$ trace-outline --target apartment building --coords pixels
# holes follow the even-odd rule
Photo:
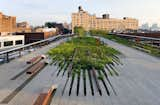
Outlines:
[[[81,26],[87,31],[94,29],[98,30],[113,31],[117,31],[134,30],[138,30],[138,20],[133,18],[125,17],[122,19],[110,18],[109,14],[103,14],[102,17],[96,17],[95,13],[94,15],[90,15],[88,12],[83,10],[81,6],[80,6],[77,13],[72,13],[72,31],[73,31],[75,26]]]
[[[3,14],[0,12],[0,36],[1,34],[1,33],[6,32],[11,33],[16,31],[16,17],[12,16],[7,16]]]
[[[29,22],[23,21],[25,22],[21,22],[17,23],[16,33],[17,32],[31,32],[32,30],[29,24],[27,23]]]

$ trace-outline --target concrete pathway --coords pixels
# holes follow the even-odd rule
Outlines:
[[[74,83],[71,96],[69,96],[69,92],[71,80],[71,78],[69,78],[68,82],[65,89],[63,96],[62,95],[63,88],[65,84],[67,77],[66,73],[63,77],[62,74],[63,72],[60,73],[58,77],[57,76],[58,71],[57,67],[53,65],[49,65],[42,70],[37,76],[18,93],[7,105],[32,105],[36,99],[38,95],[44,88],[49,87],[53,84],[57,84],[58,88],[52,100],[51,105],[160,105],[160,99],[159,101],[160,93],[160,59],[151,56],[147,54],[125,46],[106,39],[101,39],[110,46],[120,51],[124,55],[120,57],[123,64],[116,66],[117,71],[118,69],[119,76],[108,76],[117,94],[116,96],[111,88],[107,83],[107,87],[108,87],[111,94],[108,96],[104,87],[100,81],[100,83],[102,90],[102,97],[96,91],[94,96],[92,96],[88,77],[87,75],[86,86],[87,94],[88,95],[84,96],[84,85],[83,76],[81,72],[79,97],[76,95],[77,83],[77,78]],[[19,77],[13,81],[9,79],[14,76],[23,70],[26,66],[26,61],[32,57],[37,55],[46,53],[46,51],[64,41],[62,40],[42,48],[18,59],[16,59],[7,64],[1,65],[0,66],[0,101],[1,101],[16,88],[26,80],[27,76],[24,74]]]

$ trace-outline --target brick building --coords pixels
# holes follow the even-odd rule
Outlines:
[[[12,16],[7,16],[5,15],[0,12],[0,34],[4,32],[8,32],[11,33],[16,31],[16,17]]]
[[[82,7],[79,7],[79,9],[78,13],[73,13],[72,16],[72,31],[73,31],[75,26],[81,26],[87,31],[94,29],[99,30],[114,31],[118,31],[133,30],[137,30],[138,28],[138,20],[133,18],[124,17],[123,19],[119,19],[111,18],[110,19],[109,14],[104,14],[101,18],[97,17],[95,16],[97,15],[91,15],[86,11],[83,10]]]
[[[46,39],[52,37],[56,35],[57,34],[55,34],[48,32],[18,32],[14,34],[18,36],[19,35],[24,35],[24,39],[25,41],[24,40],[25,44],[27,44],[32,43]]]
[[[16,33],[17,32],[31,32],[32,31],[31,28],[27,22],[19,22],[21,23],[17,23]]]

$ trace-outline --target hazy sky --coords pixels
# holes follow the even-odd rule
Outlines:
[[[46,21],[69,22],[67,23],[71,22],[71,13],[73,12],[77,12],[77,9],[80,4],[85,10],[92,14],[94,14],[94,12],[97,16],[101,16],[104,13],[108,13],[114,18],[132,17],[139,19],[140,23],[140,25],[143,23],[149,22],[150,24],[155,23],[156,23],[160,24],[160,0],[0,0],[0,11],[7,15],[12,15],[17,17],[17,21],[27,21],[32,25],[42,25]]]

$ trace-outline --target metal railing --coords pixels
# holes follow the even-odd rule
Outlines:
[[[160,41],[160,38],[147,37],[142,36],[132,35],[120,34],[114,34],[114,35],[126,37],[134,38],[138,38],[142,39],[147,40]]]
[[[25,50],[28,50],[32,48],[39,47],[44,45],[48,45],[50,43],[59,39],[68,37],[75,36],[73,34],[70,34],[66,35],[59,35],[43,40],[39,41],[29,44],[18,47],[11,49],[3,51],[0,52],[0,56],[5,55],[5,59],[4,57],[5,60],[3,61],[9,62],[10,61],[9,56],[10,53],[17,52],[18,51],[19,52],[19,56],[21,56],[21,52]]]
[[[144,45],[144,43],[149,45],[155,48],[156,48],[160,49],[160,38],[149,37],[134,35],[122,34],[110,33],[111,35],[115,35],[119,37],[122,37],[128,39],[133,39],[137,42],[142,42]]]

